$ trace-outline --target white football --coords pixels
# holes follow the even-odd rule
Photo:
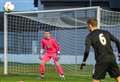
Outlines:
[[[5,12],[12,12],[15,8],[14,4],[11,2],[5,2],[4,8]]]

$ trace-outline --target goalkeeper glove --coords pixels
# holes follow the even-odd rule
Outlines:
[[[118,61],[120,61],[120,52],[118,55]]]
[[[86,67],[86,62],[82,62],[81,66],[80,67],[81,71],[85,65]]]
[[[57,51],[57,54],[60,55],[60,51]]]
[[[59,60],[60,58],[60,51],[57,51],[57,55],[58,54],[57,56]]]
[[[44,53],[44,49],[41,49],[40,51],[40,55],[42,55]]]
[[[41,60],[42,58],[43,52],[44,54],[44,49],[42,49],[41,48],[40,53],[39,59]]]

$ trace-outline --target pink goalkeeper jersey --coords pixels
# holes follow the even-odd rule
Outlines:
[[[54,38],[47,39],[43,38],[41,41],[41,46],[44,50],[45,48],[45,52],[50,53],[58,53],[56,52],[60,50],[59,46],[57,42]]]

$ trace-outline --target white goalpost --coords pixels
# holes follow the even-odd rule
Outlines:
[[[4,16],[4,74],[6,75],[10,73],[11,74],[34,74],[39,73],[39,68],[40,60],[38,59],[39,53],[39,48],[41,47],[40,42],[42,35],[43,31],[47,30],[51,31],[52,35],[57,39],[61,47],[61,57],[59,61],[63,67],[65,72],[67,73],[72,72],[76,76],[79,72],[83,75],[90,75],[92,72],[92,64],[94,64],[94,54],[92,50],[91,50],[89,59],[88,60],[88,65],[85,70],[81,72],[79,69],[80,64],[82,61],[82,59],[84,51],[84,43],[86,35],[88,34],[87,25],[86,23],[89,18],[93,18],[97,19],[98,23],[98,28],[100,29],[104,29],[108,30],[113,33],[113,34],[119,38],[120,32],[120,13],[118,12],[111,12],[103,9],[99,7],[86,7],[82,8],[78,8],[64,9],[53,10],[33,11],[17,12],[5,13]],[[49,61],[51,62],[46,64],[46,71],[51,73],[51,72],[55,71],[53,63],[53,61]]]
[[[7,17],[8,16],[4,15],[4,74],[7,75],[8,73],[8,58],[7,60],[8,54],[7,56],[8,52],[8,48],[7,43],[8,45],[7,40],[8,42],[7,38],[8,40],[7,36],[8,38],[7,34],[8,36],[7,32],[8,34],[7,29]]]

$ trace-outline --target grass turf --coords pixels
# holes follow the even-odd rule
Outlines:
[[[79,74],[80,75],[72,75],[72,73],[68,75],[67,73],[65,76],[65,80],[60,80],[58,76],[57,75],[53,73],[54,74],[47,74],[44,80],[40,80],[39,77],[40,76],[34,75],[14,75],[2,76],[4,75],[0,76],[0,82],[92,82],[92,80],[90,76],[83,76]],[[106,79],[101,82],[116,82],[114,80],[107,77]]]
[[[9,63],[9,75],[6,75],[6,76],[2,74],[3,70],[3,64],[1,64],[0,69],[1,70],[0,75],[1,73],[0,78],[0,82],[92,82],[92,77],[91,79],[92,75],[91,77],[92,73],[92,66],[90,65],[86,66],[84,70],[79,70],[79,65],[62,65],[64,69],[65,73],[65,80],[60,80],[59,76],[58,75],[56,70],[55,69],[54,65],[46,65],[46,71],[45,78],[44,80],[40,80],[39,71],[39,65],[37,64],[20,64],[18,63],[14,64],[16,63],[12,64],[14,63]],[[101,81],[104,82],[115,82],[114,79],[111,79],[107,76],[105,80]]]

